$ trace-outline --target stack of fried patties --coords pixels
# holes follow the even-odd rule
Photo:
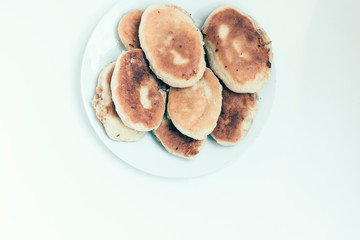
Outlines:
[[[106,132],[110,138],[120,141],[136,141],[142,138],[148,131],[152,131],[168,152],[184,158],[192,159],[198,154],[209,134],[221,145],[234,145],[246,136],[254,119],[258,106],[258,92],[270,78],[272,55],[270,40],[251,18],[232,6],[223,6],[212,12],[203,25],[201,33],[188,13],[180,7],[171,5],[153,5],[144,10],[134,10],[123,16],[118,26],[119,37],[128,50],[120,55],[117,60],[104,68],[99,76],[97,89],[93,101],[97,116],[104,126]],[[204,41],[207,52],[208,68],[205,60]]]

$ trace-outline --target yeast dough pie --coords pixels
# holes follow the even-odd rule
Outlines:
[[[142,132],[126,127],[122,121],[116,113],[114,104],[112,100],[110,85],[111,78],[115,67],[115,62],[113,62],[104,67],[100,73],[96,89],[96,93],[93,99],[92,104],[96,112],[96,115],[103,125],[106,132],[109,137],[114,140],[121,141],[136,141],[142,138],[147,132]]]
[[[217,120],[220,114],[222,101],[221,90],[222,92],[222,87],[219,81],[209,68],[206,68],[204,75],[200,80],[191,87],[185,88],[171,88],[169,92],[167,110],[168,116],[179,131],[185,135],[195,139],[204,139],[215,128]]]
[[[201,33],[196,27],[192,18],[186,11],[179,7],[171,5],[150,5],[145,11],[142,16],[139,29],[139,38],[141,47],[144,52],[152,70],[156,75],[160,79],[172,87],[182,88],[191,86],[201,78],[205,70],[205,64],[203,44],[203,39]]]
[[[271,42],[264,30],[258,27],[255,21],[238,9],[231,6],[222,6],[211,13],[206,20],[202,28],[202,31],[205,37],[204,39],[210,65],[215,74],[219,77],[230,90],[240,93],[254,93],[260,90],[270,78],[272,57]]]
[[[184,135],[180,132],[177,129],[172,123],[171,121],[164,117],[159,127],[156,130],[152,130],[154,134],[168,152],[177,156],[189,159],[193,159],[197,155],[204,144],[206,140],[196,140]]]
[[[148,68],[144,55],[141,49],[136,49],[125,52],[118,57],[111,82],[112,97],[116,108],[116,111],[126,126],[139,131],[149,131],[158,127],[163,117],[165,110],[166,92],[163,84],[155,78]]]
[[[140,45],[138,35],[138,30],[140,23],[141,17],[144,11],[145,10],[132,10],[124,15],[121,19],[118,25],[118,34],[120,39],[126,48],[129,50],[140,48]]]
[[[226,146],[230,145],[234,145],[244,138],[247,134],[252,124],[258,108],[258,94],[242,93],[235,93],[224,87],[222,93],[222,109],[216,126],[211,135],[219,144]]]

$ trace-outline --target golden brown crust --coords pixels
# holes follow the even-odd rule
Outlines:
[[[236,143],[246,136],[258,106],[258,99],[257,94],[241,93],[235,93],[224,87],[222,93],[223,100],[222,101],[222,108],[221,113],[218,120],[217,125],[212,133],[213,138],[219,143],[223,145],[231,145]]]
[[[118,117],[117,112],[116,114],[115,107],[113,101],[109,101],[111,100],[110,98],[108,102],[103,101],[103,93],[104,89],[101,85],[96,88],[96,94],[94,97],[93,101],[93,105],[97,107],[98,109],[97,114],[96,114],[99,120],[103,123],[106,119],[107,116],[116,117]],[[115,67],[115,63],[110,63],[109,65],[104,68],[105,72],[103,70],[101,73],[101,78],[105,79],[103,84],[110,86],[110,83],[113,72]]]
[[[196,140],[191,138],[184,135],[176,129],[172,122],[164,117],[160,125],[157,129],[153,131],[158,140],[159,140],[166,149],[166,150],[175,155],[186,158],[191,159],[195,157],[199,152],[205,141],[206,140]]]
[[[162,85],[151,73],[146,63],[144,53],[139,49],[135,49],[122,54],[119,58],[114,72],[111,85],[113,97],[117,112],[126,125],[140,131],[148,131],[157,127],[160,123],[165,110],[165,95],[162,89]]]
[[[145,10],[140,25],[139,34],[141,46],[145,53],[151,68],[158,77],[171,86],[176,87],[187,87],[193,85],[196,81],[200,79],[203,74],[205,67],[205,63],[202,36],[189,15],[179,7],[167,5],[154,5]]]
[[[227,6],[215,10],[207,19],[203,27],[204,38],[208,52],[209,62],[215,73],[223,80],[227,87],[236,92],[256,92],[263,86],[270,76],[271,60],[271,42],[262,29],[258,28],[253,20],[235,8]]]
[[[125,47],[129,50],[140,48],[139,38],[138,35],[138,31],[141,19],[142,13],[143,15],[144,10],[133,10],[124,15],[120,21],[118,25],[118,34],[121,40]]]
[[[99,75],[98,82],[95,95],[93,99],[92,104],[95,110],[96,115],[103,125],[108,136],[112,139],[118,141],[136,141],[142,138],[145,134],[145,132],[140,132],[125,126],[121,119],[119,117],[115,110],[115,107],[111,96],[110,83],[115,66],[114,61],[105,67],[104,67]]]
[[[169,93],[167,109],[169,115],[172,121],[179,131],[184,134],[195,139],[204,139],[214,129],[221,110],[221,103],[222,99],[221,95],[222,87],[219,81],[210,69],[206,68],[204,75],[198,82],[191,87],[185,88],[171,88]]]

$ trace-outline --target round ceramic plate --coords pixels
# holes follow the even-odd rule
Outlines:
[[[182,178],[195,177],[207,174],[213,172],[222,168],[230,162],[239,159],[249,146],[253,143],[260,132],[267,119],[273,102],[275,90],[275,68],[272,69],[272,77],[263,89],[259,92],[260,100],[260,106],[252,127],[249,132],[246,138],[235,146],[229,147],[224,147],[219,145],[209,136],[206,142],[197,157],[193,160],[188,160],[177,157],[167,152],[150,131],[143,139],[137,142],[120,142],[114,141],[108,138],[101,123],[97,118],[91,104],[92,99],[94,95],[98,76],[102,68],[112,61],[115,61],[120,54],[126,50],[120,41],[117,32],[117,25],[122,16],[131,9],[143,9],[152,4],[159,3],[174,4],[180,6],[190,13],[195,21],[198,28],[200,28],[209,14],[216,8],[225,4],[230,4],[239,8],[256,19],[244,6],[239,6],[236,1],[221,2],[208,0],[205,5],[200,1],[177,1],[167,2],[155,1],[157,2],[141,0],[142,1],[121,1],[108,11],[95,28],[89,40],[84,54],[81,72],[81,87],[83,100],[87,115],[96,133],[106,146],[119,158],[134,167],[138,169],[154,175],[173,178]]]

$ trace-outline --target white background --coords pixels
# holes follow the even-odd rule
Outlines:
[[[0,0],[0,79],[1,83],[0,140],[0,239],[233,239],[360,239],[360,233],[360,74],[360,1],[315,1],[311,0],[293,1],[238,1],[247,7],[273,40],[275,52],[278,61],[276,97],[270,117],[258,138],[241,158],[225,168],[205,177],[183,180],[171,180],[149,175],[130,167],[115,156],[103,145],[91,127],[85,114],[80,95],[80,66],[86,43],[97,22],[117,1],[113,0],[49,1],[16,1]]]

